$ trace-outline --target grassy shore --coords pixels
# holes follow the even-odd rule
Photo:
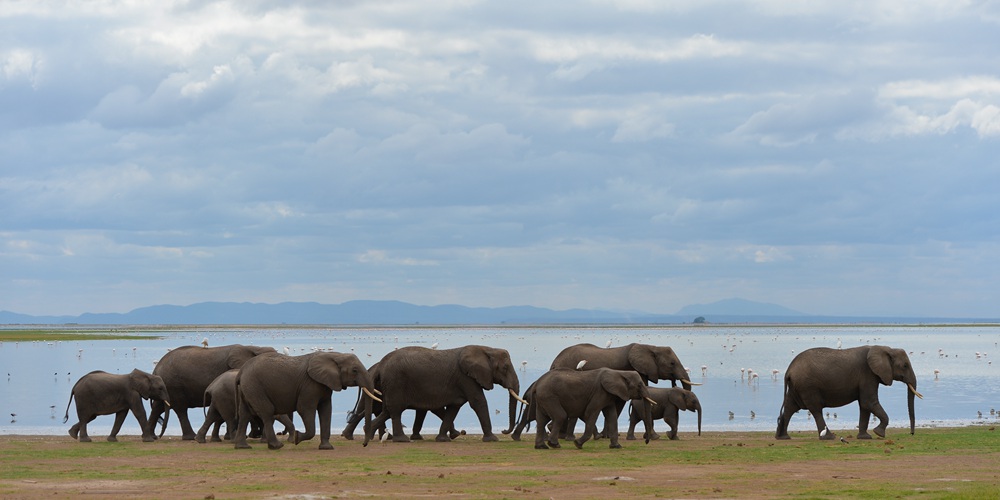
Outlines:
[[[453,442],[373,443],[364,448],[359,441],[334,440],[335,450],[320,451],[316,440],[272,451],[257,443],[252,450],[234,450],[229,442],[200,444],[168,438],[156,443],[143,443],[135,436],[123,436],[120,443],[79,443],[66,436],[0,436],[0,498],[49,497],[55,494],[126,498],[180,498],[339,497],[366,496],[389,497],[444,496],[459,498],[602,498],[644,497],[755,498],[887,498],[919,495],[928,498],[995,498],[1000,490],[1000,436],[991,425],[959,428],[919,429],[912,437],[902,429],[890,429],[888,439],[819,441],[811,434],[793,434],[793,440],[776,441],[770,433],[712,432],[699,436],[682,433],[679,441],[623,441],[624,449],[609,450],[606,440],[587,442],[581,451],[569,443],[559,450],[534,450],[532,434],[515,443],[505,436],[497,443],[482,443],[477,436],[464,436]]]

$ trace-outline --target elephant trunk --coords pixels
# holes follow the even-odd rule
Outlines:
[[[914,376],[913,384],[908,384],[907,399],[907,403],[911,435],[913,435],[915,431],[915,412],[914,407],[915,397],[918,393],[916,391],[916,381]]]
[[[157,438],[162,438],[164,434],[169,421],[169,416],[171,412],[171,408],[165,402],[164,406],[165,406],[163,413],[162,425],[161,430]],[[155,423],[151,423],[151,427],[155,430]]]
[[[502,431],[502,434],[508,434],[512,432],[515,426],[516,415],[518,408],[518,401],[513,392],[514,391],[509,391],[509,408],[508,412],[509,416],[509,425],[507,429]]]
[[[701,436],[702,424],[702,409],[700,401],[696,401],[695,406],[695,410],[697,414],[698,435]]]

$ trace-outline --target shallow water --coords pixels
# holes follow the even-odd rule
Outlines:
[[[795,354],[811,347],[846,347],[879,344],[908,350],[924,399],[915,402],[918,427],[960,425],[998,421],[1000,405],[1000,366],[992,363],[993,351],[1000,353],[1000,327],[949,326],[920,327],[867,326],[741,327],[729,326],[647,327],[545,327],[447,328],[197,328],[159,332],[142,331],[142,335],[163,335],[160,339],[120,341],[106,340],[0,343],[0,371],[8,377],[0,386],[0,434],[64,434],[75,420],[75,407],[70,407],[70,422],[62,423],[71,388],[81,376],[95,369],[124,374],[135,368],[151,372],[155,362],[171,348],[199,343],[206,337],[212,347],[235,343],[271,346],[281,352],[286,346],[294,356],[320,349],[354,353],[368,366],[396,347],[438,344],[441,349],[478,344],[508,349],[519,373],[522,390],[546,371],[554,356],[566,346],[584,342],[619,346],[634,342],[672,346],[690,371],[692,381],[704,384],[694,389],[703,405],[703,430],[748,430],[773,431],[782,400],[782,374]],[[880,388],[880,399],[893,427],[907,427],[906,388],[900,383]],[[828,425],[832,431],[850,435],[858,422],[857,404],[829,409]],[[339,433],[357,397],[356,389],[334,393],[334,434]],[[507,426],[506,394],[501,388],[488,392],[492,423],[495,433]],[[471,433],[481,433],[477,417],[466,404],[455,424]],[[89,425],[92,437],[108,434],[114,416],[103,416]],[[804,410],[793,416],[790,430],[816,430]],[[697,420],[692,412],[681,413],[680,432],[695,432]],[[130,415],[121,434],[139,435],[138,425]],[[423,435],[435,436],[439,421],[430,415]],[[200,409],[190,410],[192,424],[197,428],[203,420]],[[181,433],[174,417],[166,433],[173,435]],[[751,384],[746,374],[751,370],[759,374]],[[627,418],[622,416],[620,428],[625,431]],[[668,430],[660,420],[657,431]]]

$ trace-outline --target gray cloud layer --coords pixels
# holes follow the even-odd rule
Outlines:
[[[218,300],[338,302],[360,298],[491,306],[529,304],[556,308],[597,307],[672,312],[687,304],[740,296],[819,314],[998,316],[1000,143],[1000,8],[980,2],[669,2],[626,0],[579,2],[28,2],[0,3],[0,309],[39,314],[124,311],[149,304]]]

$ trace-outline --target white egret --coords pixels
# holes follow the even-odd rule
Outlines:
[[[576,366],[576,370],[580,370],[584,367],[587,362],[587,360],[581,360]]]

